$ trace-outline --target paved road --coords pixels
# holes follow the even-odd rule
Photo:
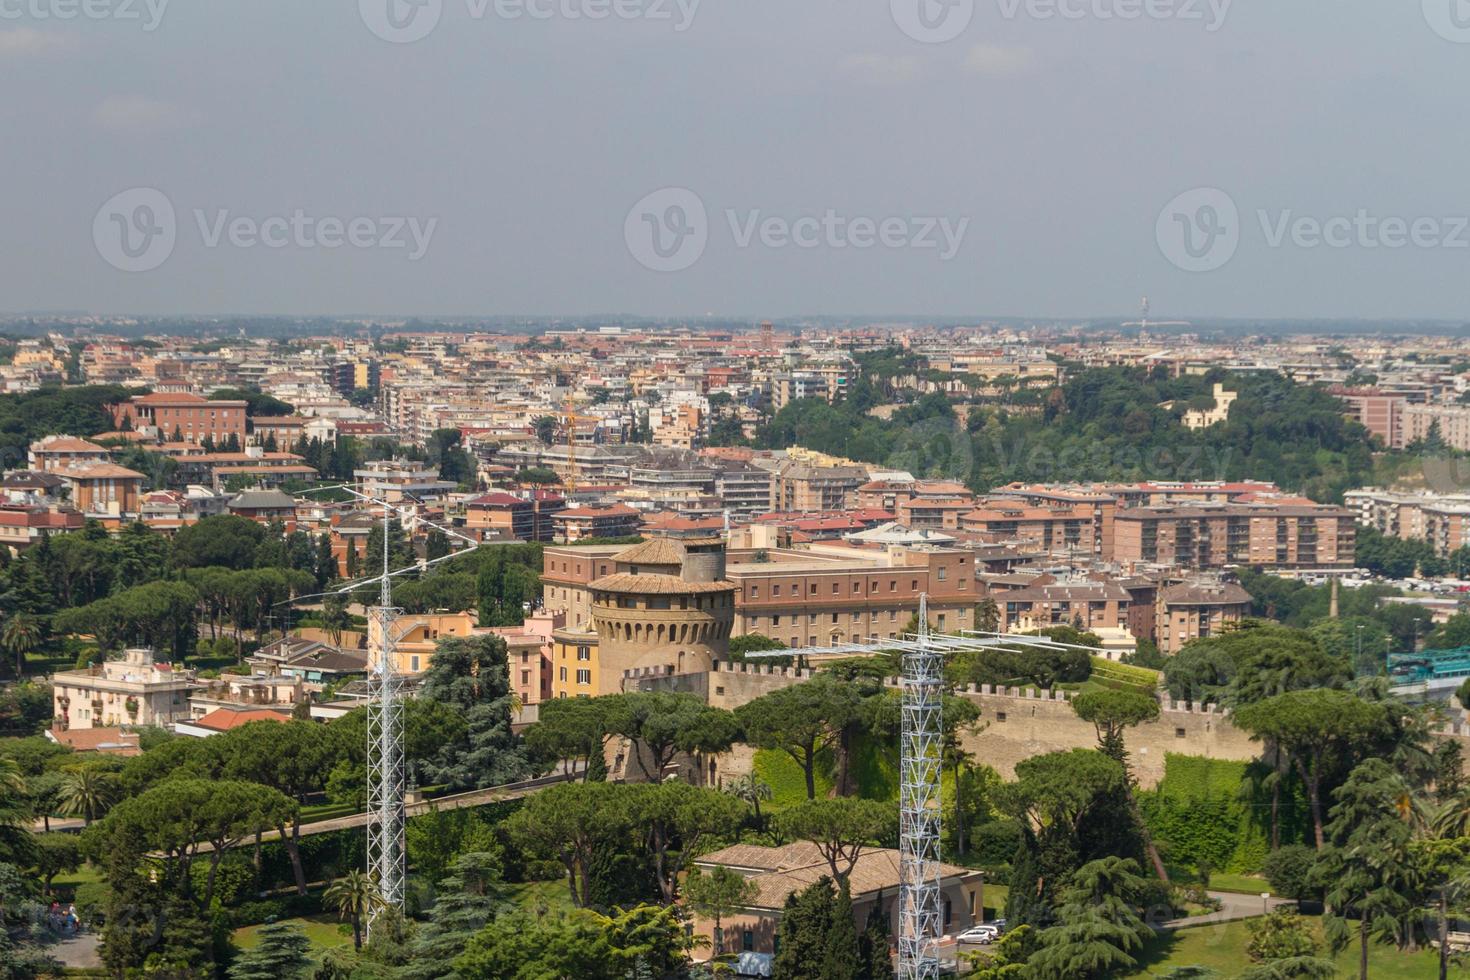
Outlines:
[[[432,804],[441,810],[452,810],[525,797],[547,787],[566,781],[566,774],[559,772],[529,780],[408,804],[405,809],[408,817],[428,812]],[[303,824],[300,831],[302,837],[365,826],[369,818],[368,813],[358,813],[345,816]],[[270,841],[279,838],[279,832],[272,830],[262,834],[261,841]],[[200,844],[200,853],[211,851],[211,844]]]
[[[86,932],[67,938],[49,947],[45,950],[59,960],[69,969],[100,969],[103,965],[98,950],[100,939],[96,933]]]
[[[1182,918],[1164,923],[1160,929],[1171,930],[1233,921],[1262,916],[1265,912],[1281,906],[1294,904],[1291,900],[1279,898],[1263,899],[1258,895],[1249,895],[1227,892],[1209,891],[1209,895],[1224,903],[1221,911],[1205,915]]]

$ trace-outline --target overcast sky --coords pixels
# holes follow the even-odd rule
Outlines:
[[[700,0],[405,0],[193,0],[5,0],[0,6],[0,311],[502,314],[885,314],[1079,316],[1131,313],[1148,293],[1156,316],[1465,317],[1470,269],[1465,91],[1470,91],[1470,3],[1454,0],[1288,0],[1072,0]]]

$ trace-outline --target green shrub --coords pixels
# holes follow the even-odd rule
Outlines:
[[[1001,819],[982,824],[973,828],[970,837],[973,858],[984,866],[1007,866],[1014,858],[1022,838],[1022,831],[1019,822],[1008,819]]]

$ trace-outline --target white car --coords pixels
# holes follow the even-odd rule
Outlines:
[[[998,938],[1000,930],[994,924],[981,924],[973,927],[959,934],[956,940],[961,943],[980,944],[989,944]]]

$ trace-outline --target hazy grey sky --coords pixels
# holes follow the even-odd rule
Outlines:
[[[816,314],[888,312],[1065,316],[1131,312],[1147,292],[1157,315],[1463,317],[1470,275],[1470,196],[1464,94],[1470,87],[1470,2],[1454,0],[1223,0],[759,0],[415,0],[171,0],[82,0],[0,0],[0,311],[85,309],[99,312]]]

